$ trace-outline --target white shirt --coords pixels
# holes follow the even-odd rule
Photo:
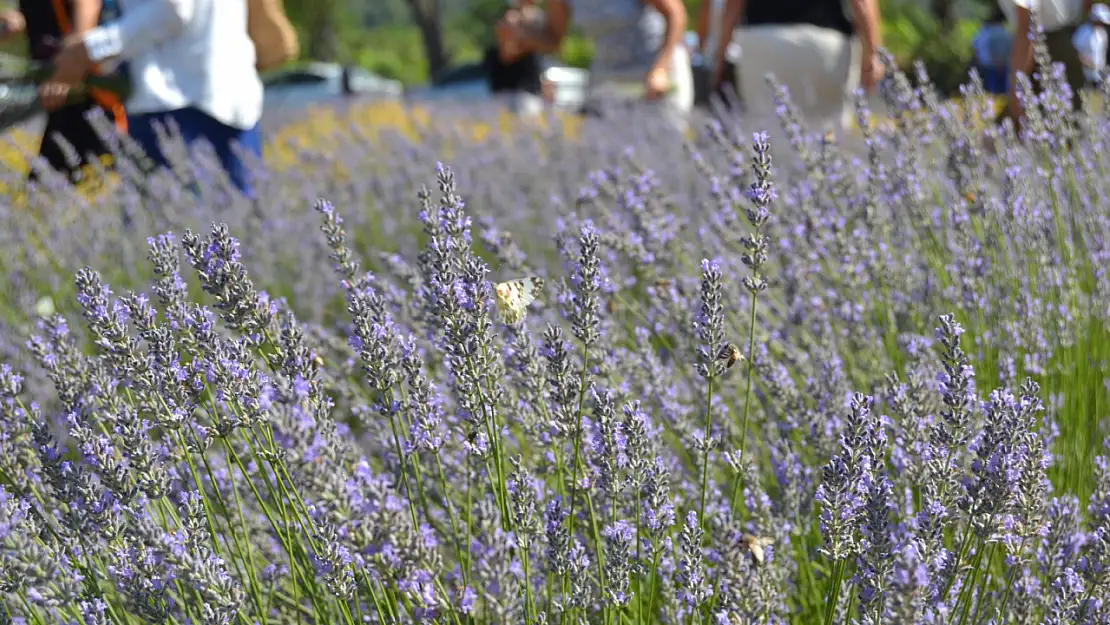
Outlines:
[[[1079,24],[1085,17],[1084,0],[999,0],[999,5],[1010,24],[1016,22],[1016,6],[1033,11],[1037,11],[1040,22],[1045,32],[1052,32],[1064,27]]]
[[[83,37],[93,62],[116,60],[128,61],[133,90],[126,104],[128,112],[138,114],[170,111],[193,106],[229,126],[246,130],[256,125],[261,117],[263,96],[262,84],[255,67],[255,49],[247,30],[247,0],[120,0],[122,12],[120,20],[89,30]]]

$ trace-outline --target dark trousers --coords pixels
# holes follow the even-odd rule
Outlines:
[[[1072,103],[1075,108],[1080,107],[1080,93],[1086,84],[1086,78],[1078,52],[1072,42],[1072,38],[1079,25],[1065,27],[1045,34],[1046,46],[1052,62],[1064,64],[1066,81],[1072,92]],[[1029,71],[1029,77],[1033,82],[1034,91],[1039,94],[1044,92],[1045,86],[1042,82],[1034,79],[1032,75],[1035,70]],[[998,118],[1000,122],[1010,115],[1008,100]]]
[[[1004,95],[1008,94],[1008,87],[1009,73],[1007,67],[989,67],[976,64],[974,66],[980,75],[986,92],[995,95]]]
[[[90,156],[95,159],[111,154],[111,150],[97,132],[86,115],[98,108],[95,104],[83,103],[68,105],[48,114],[46,126],[40,146],[39,155],[47,161],[52,168],[68,176],[74,182],[82,166],[90,164]],[[58,134],[75,149],[78,157],[76,162],[70,163],[66,155],[68,150],[64,150],[55,138]],[[29,180],[37,182],[39,175],[33,168],[29,175]],[[110,120],[112,114],[106,113]]]
[[[503,63],[499,57],[497,48],[494,46],[486,50],[485,62],[488,73],[488,80],[491,92],[496,94],[524,92],[540,96],[542,88],[542,69],[539,58],[533,54],[526,55],[510,63]]]
[[[738,94],[737,88],[738,82],[737,68],[735,64],[726,60],[722,72],[720,84],[714,89],[709,88],[710,73],[707,67],[698,67],[695,71],[695,105],[706,108],[711,107],[715,95],[721,105],[728,111],[737,102]]]
[[[258,124],[246,131],[223,124],[199,109],[190,107],[172,111],[133,115],[128,118],[130,135],[140,145],[156,166],[169,166],[169,162],[161,148],[155,128],[156,123],[168,131],[171,121],[176,127],[186,145],[190,146],[203,139],[212,145],[231,182],[240,192],[249,197],[254,197],[249,168],[231,146],[238,144],[241,149],[256,156],[261,157],[261,135]]]

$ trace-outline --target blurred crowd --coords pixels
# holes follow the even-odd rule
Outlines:
[[[20,0],[18,7],[0,14],[0,30],[6,38],[25,35],[31,60],[49,63],[53,70],[40,87],[41,102],[49,114],[39,154],[43,162],[32,168],[31,180],[38,178],[44,164],[76,178],[82,166],[111,152],[105,137],[94,125],[89,112],[102,110],[119,131],[129,136],[145,154],[152,169],[170,165],[160,138],[171,130],[189,146],[203,139],[213,147],[233,185],[248,196],[253,194],[246,155],[262,156],[259,123],[262,112],[263,89],[259,72],[297,56],[297,38],[279,0]],[[88,88],[85,97],[76,97],[90,75],[118,74],[129,87],[125,89]]]
[[[1110,25],[1110,8],[1103,4],[1094,4],[1092,0],[999,0],[996,10],[985,22],[973,41],[973,67],[978,70],[988,91],[1008,97],[1003,115],[1012,118],[1019,126],[1022,114],[1020,100],[1017,96],[1018,84],[1016,77],[1019,72],[1034,78],[1034,86],[1038,91],[1041,87],[1035,79],[1033,39],[1038,35],[1034,31],[1038,24],[1050,57],[1064,67],[1064,74],[1076,106],[1080,93],[1085,89],[1096,86],[1102,81],[1107,63],[1107,29]]]
[[[777,103],[770,75],[785,89],[811,129],[840,132],[852,121],[854,93],[871,92],[887,73],[878,53],[882,45],[878,0],[701,0],[694,15],[688,15],[681,0],[547,0],[542,12],[534,6],[535,0],[511,1],[497,27],[497,44],[487,54],[496,91],[539,91],[537,55],[557,52],[572,23],[595,44],[595,60],[591,68],[587,112],[612,101],[655,102],[669,120],[681,125],[690,109],[716,101],[727,108],[739,106],[754,119],[773,120]],[[1005,115],[1020,126],[1022,112],[1016,89],[1018,72],[1033,77],[1033,29],[1039,24],[1051,58],[1062,64],[1073,96],[1099,82],[1107,63],[1109,8],[1092,0],[1000,0],[973,42],[972,67],[980,73],[987,91],[1006,97]],[[689,27],[694,37],[683,37]]]
[[[689,113],[697,106],[739,107],[749,116],[774,121],[777,99],[769,75],[788,91],[793,104],[812,130],[842,132],[852,119],[855,93],[872,91],[887,74],[879,53],[882,43],[878,0],[703,0],[690,16],[682,0],[510,0],[494,27],[495,40],[484,56],[492,93],[512,95],[520,113],[538,113],[551,98],[540,58],[558,53],[572,27],[592,41],[594,49],[583,111],[619,119],[624,106],[645,105],[658,109],[660,128],[687,130]],[[130,136],[155,168],[169,165],[160,138],[171,127],[188,145],[204,139],[213,146],[233,184],[248,196],[252,193],[247,155],[260,156],[263,88],[259,73],[297,56],[297,38],[279,0],[20,0],[18,8],[0,13],[0,33],[4,38],[26,35],[29,57],[52,68],[39,93],[48,118],[40,153],[43,164],[73,175],[86,163],[111,151],[89,118],[90,111],[102,111],[117,130]],[[1023,113],[1016,91],[1016,74],[1033,74],[1032,28],[1039,23],[1051,57],[1062,64],[1074,94],[1100,81],[1106,65],[1110,9],[1091,0],[998,0],[997,9],[974,39],[973,63],[989,91],[1008,96],[1005,114],[1019,124]],[[74,97],[91,76],[119,76],[129,89],[88,88]]]
[[[859,87],[870,91],[883,74],[876,50],[881,44],[877,0],[851,0],[848,13],[842,0],[786,0],[774,3],[742,0],[703,0],[695,16],[689,16],[681,0],[547,0],[541,13],[529,0],[510,5],[496,26],[497,44],[488,56],[495,67],[491,74],[498,89],[535,89],[536,80],[528,77],[538,69],[534,56],[558,52],[572,24],[595,44],[586,110],[620,110],[621,103],[654,103],[663,114],[664,122],[682,128],[692,107],[709,103],[711,93],[725,106],[742,103],[747,112],[774,118],[774,97],[764,75],[774,74],[809,120],[838,131],[850,118],[849,96]],[[690,21],[697,36],[694,50],[686,40]],[[743,50],[743,71],[738,71],[740,42]]]

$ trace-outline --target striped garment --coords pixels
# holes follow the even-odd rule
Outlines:
[[[592,81],[640,82],[655,61],[656,55],[665,38],[666,22],[662,15],[645,4],[644,0],[566,0],[571,8],[574,22],[582,34],[593,41],[595,49],[593,63],[590,68]]]

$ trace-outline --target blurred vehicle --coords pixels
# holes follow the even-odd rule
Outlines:
[[[361,67],[332,63],[312,62],[278,70],[266,74],[263,78],[264,88],[264,106],[267,111],[279,109],[296,109],[311,105],[337,102],[349,97],[373,97],[391,99],[401,98],[404,90],[400,82],[385,78]]]
[[[427,85],[411,89],[406,94],[406,99],[413,102],[428,102],[445,100],[458,101],[483,101],[492,98],[489,82],[489,70],[482,62],[476,62],[457,66],[440,73]],[[564,65],[546,57],[541,58],[543,69],[541,77],[544,100],[550,105],[564,109],[577,110],[584,106],[589,77],[588,71]]]

